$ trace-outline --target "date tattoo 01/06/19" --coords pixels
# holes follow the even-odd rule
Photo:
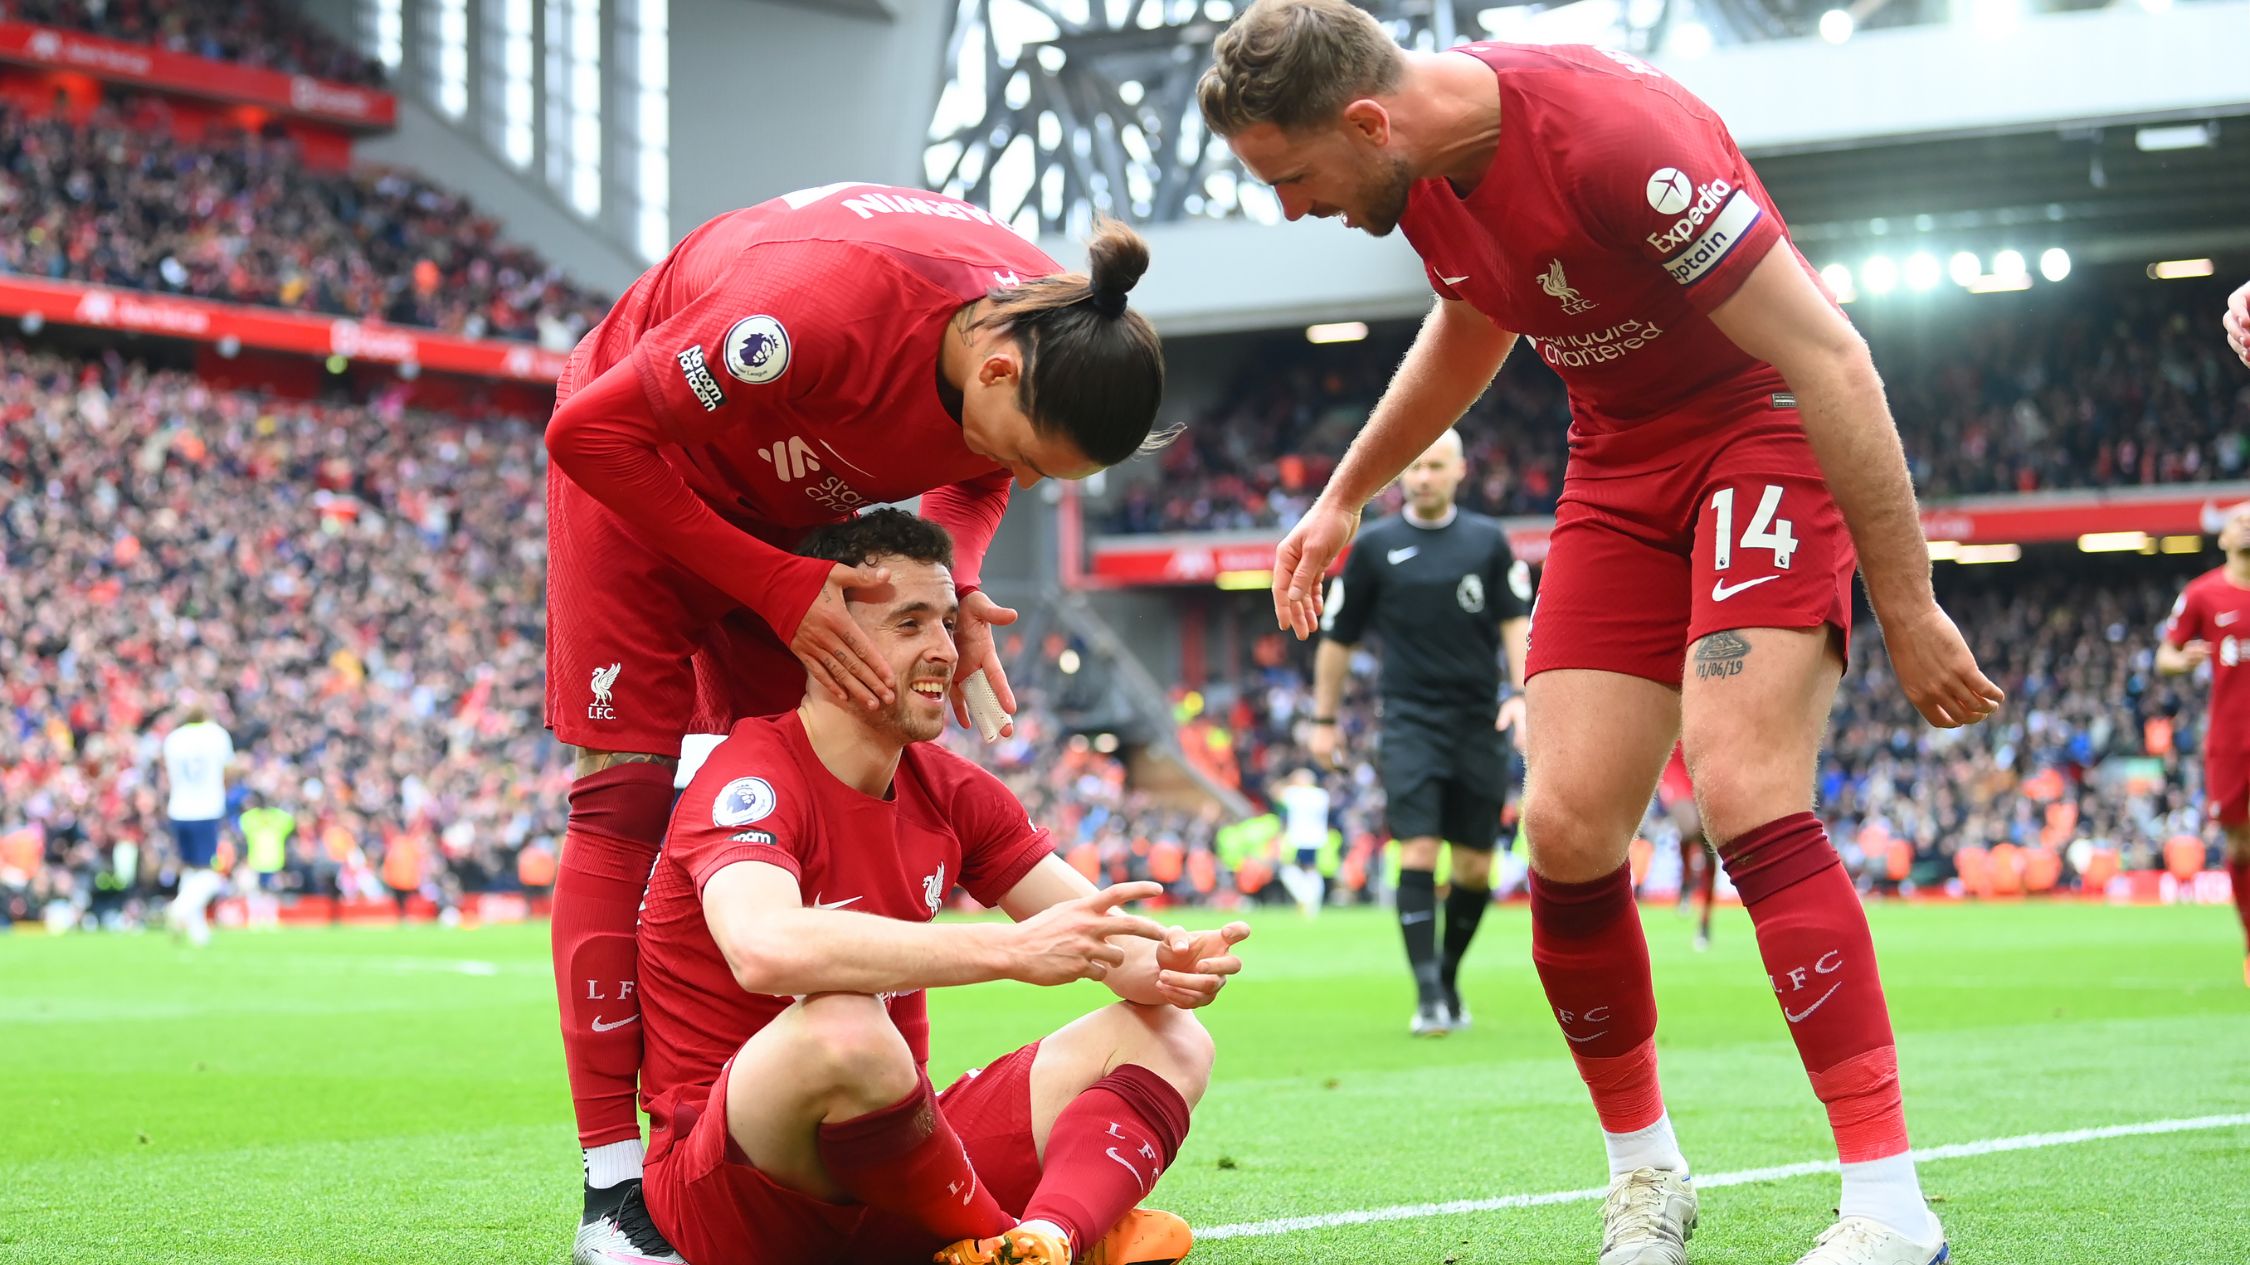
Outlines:
[[[1697,643],[1693,654],[1696,679],[1701,680],[1720,680],[1740,675],[1751,646],[1747,639],[1735,632],[1721,631],[1707,635]]]

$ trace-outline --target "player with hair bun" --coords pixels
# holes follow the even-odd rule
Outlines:
[[[578,1265],[677,1261],[639,1199],[643,1144],[633,1098],[642,1060],[634,926],[670,810],[682,738],[796,706],[808,673],[815,689],[856,708],[878,711],[899,701],[899,683],[846,609],[845,589],[884,582],[883,570],[793,555],[788,549],[808,530],[848,519],[864,507],[922,496],[922,512],[952,535],[961,600],[953,711],[968,724],[963,682],[981,670],[1005,711],[1014,707],[990,628],[1017,618],[977,590],[978,568],[1013,485],[1089,476],[1169,437],[1152,433],[1165,373],[1156,332],[1126,299],[1150,262],[1146,243],[1120,223],[1096,225],[1086,273],[1073,273],[980,208],[942,195],[871,184],[837,184],[780,197],[706,222],[638,280],[572,353],[549,425],[547,726],[579,752],[553,910],[552,947],[566,1057],[586,1171],[585,1210],[574,1253]]]

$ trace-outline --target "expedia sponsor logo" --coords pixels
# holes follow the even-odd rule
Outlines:
[[[1686,208],[1685,213],[1662,230],[1648,235],[1646,240],[1654,250],[1673,253],[1693,240],[1697,230],[1725,201],[1736,190],[1728,180],[1720,178],[1698,188],[1696,200]]]
[[[1542,339],[1536,344],[1542,359],[1557,370],[1580,368],[1619,360],[1654,341],[1665,332],[1653,322],[1635,319],[1617,324],[1595,333]]]

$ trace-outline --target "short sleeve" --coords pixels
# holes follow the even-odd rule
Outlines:
[[[884,318],[896,306],[880,294],[892,272],[873,254],[843,242],[791,241],[755,245],[737,256],[702,295],[640,337],[630,356],[646,398],[659,423],[671,434],[701,434],[753,417],[760,406],[833,393],[850,383],[852,365],[865,359],[855,348],[863,323]]]
[[[2201,604],[2196,599],[2196,590],[2192,587],[2183,591],[2176,601],[2167,620],[2163,635],[2166,642],[2176,648],[2204,636],[2204,614]]]
[[[961,773],[950,798],[950,816],[962,848],[961,886],[982,905],[994,906],[1042,860],[1055,851],[1051,833],[1030,820],[1020,801],[991,773],[964,760],[953,764]]]
[[[1529,612],[1533,594],[1532,580],[1528,564],[1515,556],[1505,531],[1494,524],[1495,539],[1491,564],[1492,573],[1487,577],[1486,591],[1493,595],[1492,606],[1500,622],[1526,617]]]
[[[1343,570],[1330,584],[1323,608],[1321,629],[1325,639],[1352,646],[1362,640],[1375,604],[1379,573],[1373,561],[1376,550],[1363,533],[1348,555]]]
[[[803,851],[811,845],[809,804],[794,762],[785,749],[760,732],[730,736],[706,760],[677,802],[663,848],[664,861],[680,866],[698,894],[710,877],[728,865],[749,860],[772,864],[803,880]]]
[[[1573,138],[1572,185],[1590,234],[1599,242],[1663,270],[1696,309],[1706,313],[1731,297],[1784,233],[1783,225],[1724,123],[1708,107],[1673,82],[1638,84],[1604,95],[1602,122]]]

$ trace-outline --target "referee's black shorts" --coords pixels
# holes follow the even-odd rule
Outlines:
[[[1494,729],[1495,705],[1474,709],[1423,709],[1387,701],[1381,727],[1378,770],[1385,793],[1390,834],[1399,840],[1434,836],[1454,845],[1489,852],[1497,846],[1506,787],[1505,751],[1501,737]]]

